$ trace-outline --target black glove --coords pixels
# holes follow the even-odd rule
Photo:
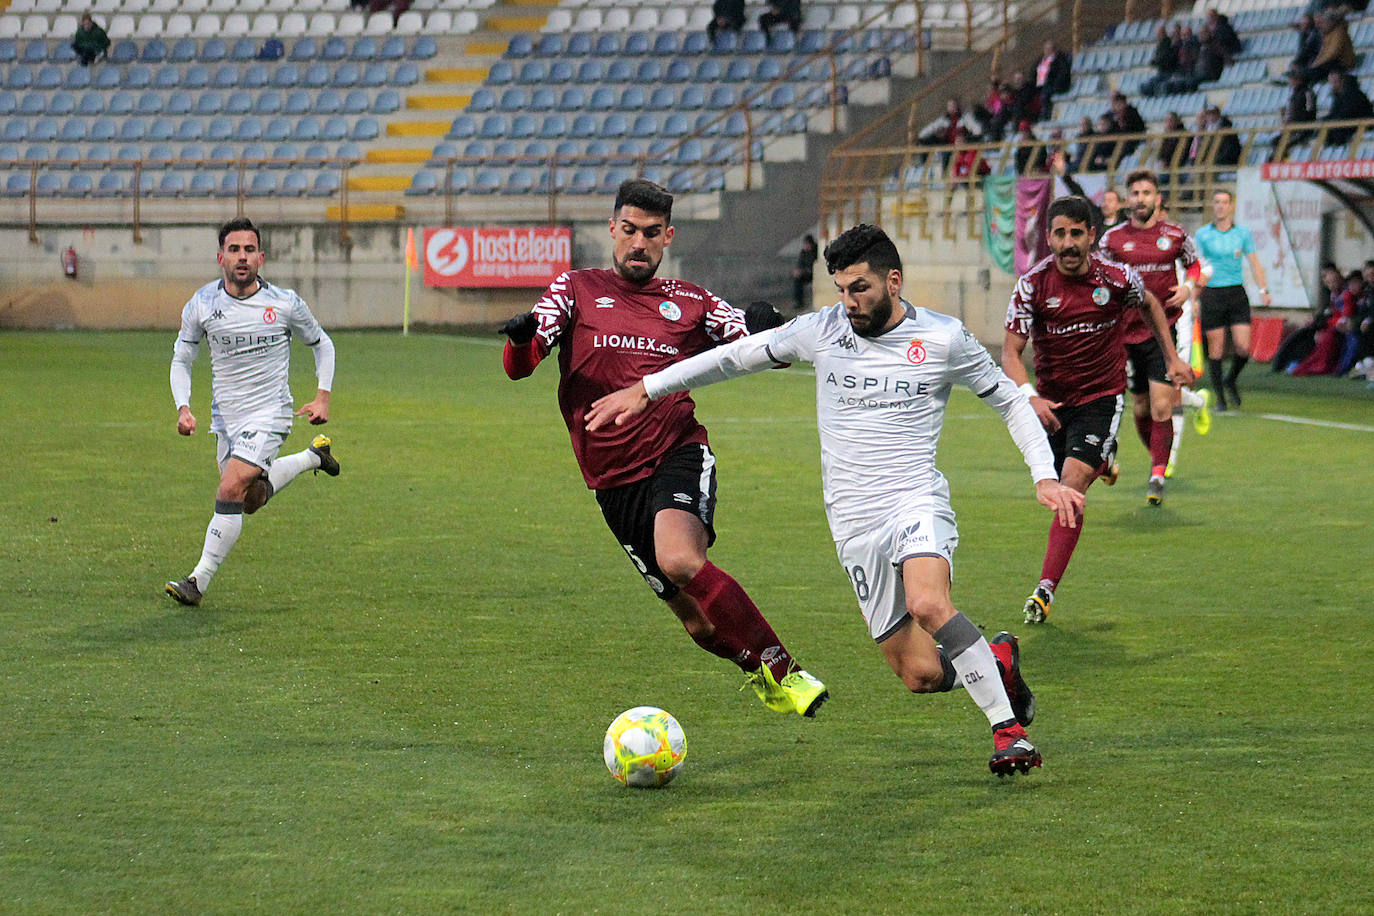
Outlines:
[[[498,333],[507,335],[511,343],[518,346],[527,345],[534,337],[538,328],[538,319],[532,311],[519,314],[509,319],[498,329]]]
[[[746,328],[751,335],[759,333],[779,326],[784,323],[784,318],[770,302],[762,300],[751,302],[744,312]]]

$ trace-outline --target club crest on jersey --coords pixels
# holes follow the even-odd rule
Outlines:
[[[1169,238],[1165,236],[1161,236],[1156,241],[1156,246],[1162,251],[1167,251],[1172,243]]]
[[[1105,286],[1098,286],[1093,290],[1092,297],[1093,302],[1099,306],[1103,306],[1107,304],[1110,298],[1110,294],[1108,290]]]
[[[668,320],[673,321],[679,320],[682,316],[681,308],[674,302],[670,300],[665,300],[660,302],[658,308],[662,316]]]
[[[276,322],[277,318],[274,307],[268,306],[263,310],[262,320],[267,324],[272,324]]]
[[[906,352],[906,357],[908,361],[914,364],[921,364],[926,358],[926,350],[921,339],[913,339],[910,343]]]
[[[614,306],[615,302],[614,298],[610,297],[603,297],[605,296],[596,298],[594,301],[597,308],[610,308]]]

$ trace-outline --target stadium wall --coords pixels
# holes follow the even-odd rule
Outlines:
[[[218,278],[216,225],[144,227],[141,242],[134,242],[129,228],[45,227],[38,243],[30,243],[26,229],[0,229],[0,328],[55,329],[176,329],[184,304],[198,287]],[[337,224],[288,224],[262,227],[267,261],[261,273],[270,281],[301,293],[326,328],[398,328],[403,321],[405,225],[357,224],[350,227],[350,244],[342,245]],[[418,326],[489,328],[533,304],[541,289],[428,289],[417,271],[411,276],[411,323]],[[604,266],[610,264],[610,246],[604,223],[579,225],[573,232],[573,266]],[[64,277],[61,256],[70,245],[78,252],[79,264],[75,280]],[[673,273],[673,261],[665,260],[665,274]]]

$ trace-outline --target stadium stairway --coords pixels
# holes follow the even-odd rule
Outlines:
[[[474,90],[486,79],[492,62],[501,58],[515,33],[538,33],[557,4],[539,0],[507,0],[480,12],[480,27],[470,35],[439,37],[434,65],[424,69],[422,83],[410,89],[403,99],[403,112],[385,124],[385,136],[366,151],[363,163],[351,170],[348,184],[350,201],[348,218],[358,220],[404,219],[406,206],[398,201],[410,185],[418,167],[430,159],[438,141],[445,136],[454,117],[469,105]],[[327,219],[336,220],[341,216],[337,206],[327,207]]]

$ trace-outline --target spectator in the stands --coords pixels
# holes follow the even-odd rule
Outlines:
[[[1071,160],[1065,163],[1079,170],[1085,168],[1091,151],[1090,148],[1096,133],[1092,119],[1086,115],[1081,118],[1076,135],[1076,142]]]
[[[802,18],[801,4],[799,0],[768,0],[764,12],[760,14],[758,21],[760,30],[770,35],[772,30],[780,25],[786,26],[795,34],[799,34]]]
[[[412,5],[412,0],[368,0],[366,7],[369,15],[387,10],[392,11],[393,25],[398,21],[401,14],[409,10]]]
[[[1206,12],[1206,24],[1209,28],[1214,38],[1218,41],[1229,58],[1233,58],[1241,52],[1243,45],[1228,17],[1213,7]]]
[[[1305,71],[1312,63],[1320,52],[1322,44],[1322,32],[1317,28],[1313,15],[1304,12],[1292,26],[1298,33],[1298,49],[1290,64],[1290,70],[1295,69]]]
[[[1090,144],[1086,162],[1082,163],[1082,168],[1087,171],[1107,171],[1116,155],[1120,142],[1111,138],[1120,131],[1108,113],[1098,116],[1095,126],[1093,138]]]
[[[1129,103],[1127,96],[1118,90],[1112,94],[1109,114],[1113,128],[1112,132],[1119,134],[1143,134],[1146,130],[1145,122],[1137,109]],[[1141,139],[1122,140],[1122,154],[1129,155],[1140,145]]]
[[[1318,81],[1324,79],[1334,70],[1349,70],[1354,67],[1356,58],[1354,47],[1343,15],[1338,10],[1328,10],[1314,17],[1317,25],[1322,34],[1322,44],[1319,52],[1308,68],[1306,74],[1309,81],[1314,84]]]
[[[1124,222],[1128,219],[1128,214],[1124,212],[1123,202],[1120,194],[1114,188],[1109,188],[1103,192],[1103,199],[1100,207],[1104,228],[1109,228]]]
[[[1305,70],[1294,65],[1287,73],[1289,96],[1284,108],[1279,111],[1281,122],[1285,126],[1313,122],[1317,117],[1316,97],[1311,85],[1306,81]],[[1309,130],[1288,131],[1285,149],[1304,143],[1311,137],[1313,132]],[[1272,142],[1271,160],[1276,156],[1285,135],[1280,132]]]
[[[91,13],[83,13],[72,42],[72,46],[82,66],[88,66],[96,60],[107,57],[111,42],[105,30],[95,22]]]
[[[1185,141],[1186,126],[1177,112],[1171,111],[1165,115],[1161,129],[1166,135],[1161,139],[1158,156],[1161,181],[1167,183],[1172,172],[1186,163],[1185,153],[1188,147]]]
[[[1037,176],[1047,174],[1050,151],[1048,144],[1040,142],[1033,132],[1033,124],[1028,120],[1024,120],[1018,125],[1017,146],[1015,157],[1017,173],[1024,176]]]
[[[1141,87],[1142,94],[1146,96],[1162,95],[1169,82],[1178,72],[1179,50],[1176,41],[1179,28],[1178,23],[1173,23],[1172,30],[1161,23],[1156,30],[1156,42],[1150,63],[1155,69],[1155,75],[1146,80]]]
[[[1036,86],[1030,82],[1029,78],[1024,70],[1013,71],[1011,80],[1002,86],[1002,106],[997,116],[991,121],[989,131],[992,139],[1001,139],[1009,125],[1018,125],[1023,121],[1037,122],[1039,109],[1039,96]]]
[[[1358,293],[1352,289],[1350,279],[1337,270],[1322,272],[1330,294],[1330,308],[1313,319],[1312,327],[1315,332],[1315,348],[1293,368],[1289,373],[1296,376],[1329,375],[1338,370],[1345,345],[1347,334],[1353,330],[1357,308]],[[1359,271],[1355,271],[1349,276],[1362,279]]]
[[[1335,70],[1330,73],[1328,80],[1331,90],[1331,101],[1328,113],[1324,116],[1323,121],[1335,121],[1374,118],[1374,106],[1368,96],[1363,92],[1357,79],[1343,70]],[[1348,143],[1356,130],[1355,126],[1330,129],[1327,135],[1327,144],[1338,145]]]
[[[953,144],[958,138],[957,129],[963,127],[966,138],[975,140],[981,139],[982,133],[981,127],[971,113],[964,112],[957,98],[949,98],[946,103],[944,114],[924,126],[918,134],[919,142],[926,145],[944,145]]]
[[[1035,85],[1039,95],[1039,119],[1047,119],[1052,116],[1053,98],[1070,91],[1072,78],[1072,57],[1066,52],[1060,51],[1053,40],[1046,40],[1043,45],[1042,57],[1037,64],[1036,71]]]
[[[723,31],[736,32],[742,31],[745,21],[745,0],[714,0],[712,7],[712,17],[706,29],[710,41],[714,44],[719,33]]]
[[[1189,163],[1206,162],[1206,154],[1210,152],[1210,163],[1215,166],[1238,165],[1242,149],[1238,135],[1231,120],[1222,114],[1219,108],[1213,105],[1199,111],[1195,124],[1195,135],[1188,156]]]
[[[1193,71],[1193,89],[1203,83],[1212,82],[1220,78],[1226,66],[1232,62],[1232,56],[1221,39],[1205,22],[1199,29],[1200,50]]]
[[[1190,78],[1196,66],[1201,50],[1201,43],[1191,25],[1183,24],[1180,29],[1176,45],[1178,52],[1178,75],[1183,78]],[[1182,88],[1177,91],[1187,91]]]
[[[1359,341],[1354,352],[1352,376],[1366,379],[1374,383],[1374,260],[1366,260],[1362,273],[1362,292],[1359,298],[1352,333],[1358,335]]]

